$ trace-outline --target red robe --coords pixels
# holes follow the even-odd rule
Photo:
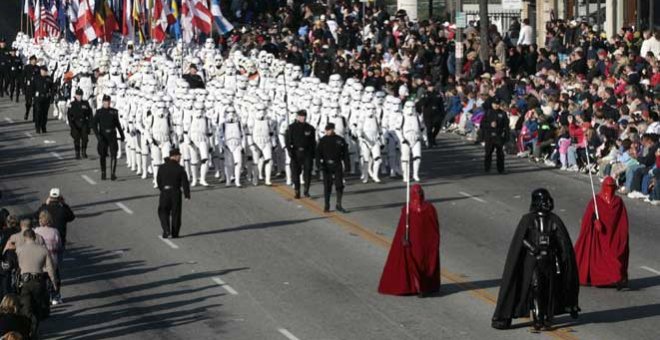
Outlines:
[[[629,227],[627,211],[621,198],[612,194],[609,204],[602,192],[596,195],[601,227],[599,231],[596,225],[594,203],[593,198],[589,203],[583,216],[580,234],[575,245],[575,252],[578,265],[579,279],[581,285],[604,286],[613,286],[619,282],[627,280],[627,273],[629,253],[628,234]]]
[[[409,240],[408,245],[404,245],[406,224],[406,206],[402,208],[400,218],[386,263],[381,278],[378,290],[380,294],[402,295],[437,292],[440,287],[440,260],[439,256],[440,238],[439,225],[436,210],[431,203],[424,201],[421,186],[415,184],[411,190],[411,196],[409,226]]]

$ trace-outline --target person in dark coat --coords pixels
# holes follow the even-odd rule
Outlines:
[[[297,114],[296,121],[289,126],[285,135],[286,147],[291,158],[291,167],[296,199],[300,198],[300,175],[303,174],[304,184],[304,197],[310,197],[309,190],[311,179],[311,173],[316,149],[315,130],[313,126],[305,122],[307,114],[305,110],[300,110]]]
[[[335,127],[334,123],[328,123],[325,128],[326,135],[320,139],[317,149],[317,167],[323,171],[324,191],[325,204],[324,207],[324,212],[330,212],[330,198],[333,184],[337,192],[336,201],[336,210],[343,213],[347,212],[342,205],[342,200],[344,185],[344,173],[350,173],[350,159],[348,149],[348,145],[343,137],[336,135],[334,131]]]
[[[69,108],[67,111],[67,118],[69,123],[71,136],[74,140],[75,158],[78,159],[87,158],[86,150],[88,142],[88,136],[90,132],[90,127],[93,118],[91,106],[87,100],[82,100],[83,94],[83,90],[79,88],[75,92],[74,100],[69,104]]]
[[[182,78],[188,83],[190,89],[204,89],[205,85],[203,80],[201,76],[196,72],[198,72],[197,65],[193,64],[192,63],[189,67],[189,73],[185,74],[184,74]]]
[[[494,98],[488,98],[486,102],[482,105],[486,111],[485,115],[481,124],[482,134],[485,144],[485,151],[484,168],[486,172],[490,171],[492,160],[492,153],[496,150],[497,163],[496,161],[498,173],[504,173],[504,155],[503,146],[508,141],[510,131],[509,124],[509,120],[506,113],[500,109],[500,99]]]
[[[24,120],[28,120],[30,109],[32,108],[34,95],[34,84],[35,78],[39,76],[39,66],[36,64],[37,60],[36,56],[32,55],[29,59],[28,64],[23,67],[23,74],[22,76],[23,84],[25,87],[24,91],[25,97],[25,104],[26,112],[25,110]]]
[[[178,238],[181,225],[181,220],[182,202],[181,197],[183,189],[183,196],[190,201],[190,187],[187,175],[184,168],[179,163],[181,155],[178,149],[174,149],[169,152],[169,157],[166,161],[159,169],[156,180],[160,195],[158,210],[158,214],[163,231],[162,238]]]
[[[445,114],[444,102],[442,96],[436,92],[433,84],[429,84],[427,87],[425,92],[420,101],[420,107],[425,126],[428,139],[429,148],[430,148],[436,145],[435,140],[440,131]]]
[[[8,294],[3,297],[0,303],[0,334],[4,335],[10,332],[15,332],[21,335],[25,339],[30,339],[31,320],[27,317],[19,314],[20,305],[20,301],[17,295],[13,294]]]
[[[101,179],[106,181],[106,159],[109,153],[110,158],[111,180],[116,180],[116,173],[118,145],[117,140],[117,132],[119,132],[121,141],[125,141],[125,136],[119,120],[118,111],[110,107],[111,99],[109,95],[104,95],[102,101],[104,106],[97,110],[92,122],[92,129],[98,141],[98,150],[101,169]]]
[[[64,249],[66,244],[67,224],[75,219],[75,215],[69,205],[66,203],[64,198],[61,194],[61,190],[58,188],[52,188],[50,191],[45,203],[41,205],[33,215],[37,220],[41,211],[48,211],[52,220],[51,226],[58,230],[62,244],[62,249]]]
[[[32,88],[34,96],[34,114],[33,112],[36,134],[46,133],[47,131],[46,127],[48,119],[48,113],[51,102],[52,103],[54,92],[54,86],[52,78],[48,74],[48,70],[46,66],[41,66],[39,75],[34,78]]]
[[[551,327],[554,316],[569,313],[573,318],[577,318],[579,310],[578,303],[579,285],[576,258],[568,231],[560,218],[553,213],[554,202],[547,189],[537,189],[532,194],[530,212],[522,217],[514,234],[507,256],[495,311],[492,320],[492,327],[498,329],[509,329],[513,318],[528,317],[533,312],[533,326],[537,329]]]

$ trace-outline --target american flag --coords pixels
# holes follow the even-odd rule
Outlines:
[[[56,20],[57,7],[53,0],[52,8],[47,0],[41,0],[40,3],[40,9],[39,14],[35,21],[35,38],[54,37],[59,37],[60,33],[60,30]]]

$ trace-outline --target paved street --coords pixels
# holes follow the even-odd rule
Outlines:
[[[0,107],[0,186],[4,194],[0,205],[20,214],[35,210],[50,188],[58,186],[78,217],[69,227],[68,251],[63,264],[63,304],[54,308],[52,317],[43,324],[44,339],[57,339],[473,339],[658,339],[660,318],[660,208],[625,198],[631,222],[630,289],[619,292],[612,289],[580,288],[581,316],[576,322],[563,315],[556,330],[533,335],[526,321],[511,331],[496,331],[489,327],[509,241],[520,216],[529,209],[529,192],[538,187],[547,187],[555,198],[556,211],[565,221],[575,242],[583,210],[591,195],[588,177],[548,169],[508,157],[506,175],[483,175],[481,149],[451,135],[441,135],[438,148],[424,153],[421,173],[427,198],[437,206],[441,225],[442,286],[440,295],[428,298],[381,296],[376,290],[405,195],[405,184],[387,179],[384,184],[363,184],[351,177],[344,200],[349,215],[322,214],[322,188],[317,182],[312,188],[313,199],[292,200],[293,192],[285,186],[228,188],[211,179],[212,187],[194,189],[192,200],[184,203],[182,238],[162,241],[156,211],[158,193],[150,181],[142,180],[126,169],[124,159],[119,161],[118,182],[100,181],[94,140],[89,145],[90,160],[75,161],[67,126],[51,119],[47,135],[35,135],[32,123],[23,121],[24,101],[17,104],[2,98]]]

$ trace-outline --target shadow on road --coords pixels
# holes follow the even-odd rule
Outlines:
[[[171,328],[194,323],[202,322],[213,329],[216,334],[221,334],[224,314],[217,309],[222,304],[209,302],[214,299],[226,295],[209,279],[250,268],[244,267],[194,273],[145,282],[145,278],[151,273],[175,266],[185,266],[185,263],[175,263],[156,266],[145,266],[145,261],[123,260],[124,255],[132,249],[100,249],[90,246],[78,246],[69,249],[63,267],[63,291],[65,295],[65,304],[54,308],[52,315],[42,326],[42,338],[70,339],[104,339],[128,336],[137,337],[147,335],[147,337],[170,338],[176,333]],[[77,292],[75,288],[89,283],[103,285],[103,289],[92,289],[88,292]]]

